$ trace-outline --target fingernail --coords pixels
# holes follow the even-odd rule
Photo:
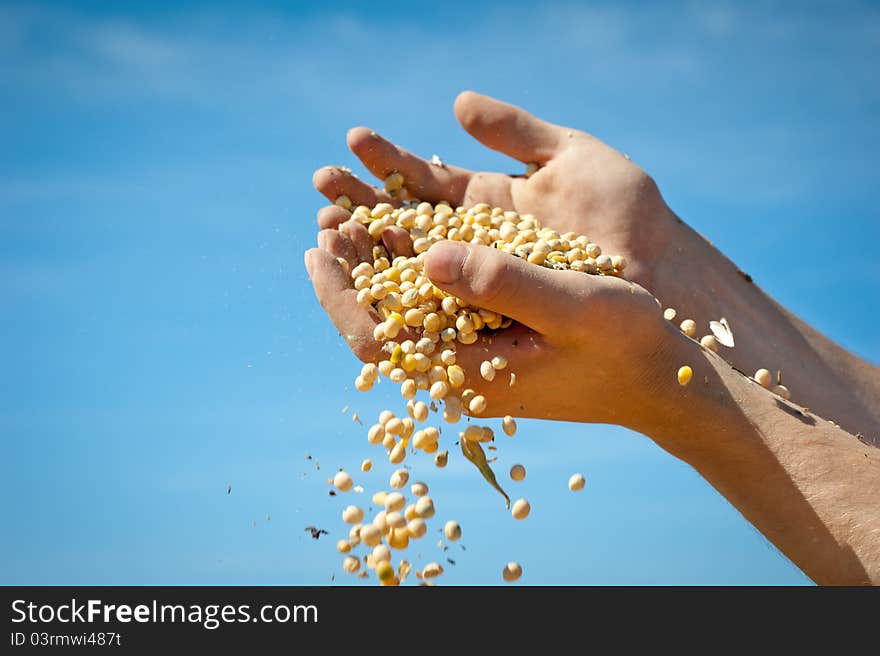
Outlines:
[[[304,252],[304,262],[307,272],[311,279],[311,264],[312,250],[310,249]]]
[[[468,249],[462,244],[451,241],[441,241],[436,243],[430,248],[425,263],[426,273],[433,283],[450,284],[457,282],[461,277],[464,264],[468,254]]]

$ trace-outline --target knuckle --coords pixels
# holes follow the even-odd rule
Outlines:
[[[653,177],[644,170],[638,167],[634,176],[633,184],[642,197],[651,197],[657,194],[659,190],[658,186]]]

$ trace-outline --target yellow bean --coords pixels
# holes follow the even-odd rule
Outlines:
[[[686,364],[678,369],[677,375],[677,379],[680,385],[684,386],[688,385],[691,380],[693,375],[693,371],[691,367]]]

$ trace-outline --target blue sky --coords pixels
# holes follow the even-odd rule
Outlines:
[[[456,94],[467,87],[520,104],[546,119],[586,129],[626,153],[655,176],[673,210],[711,239],[781,302],[843,345],[875,363],[880,361],[876,301],[880,296],[878,208],[880,10],[868,3],[383,3],[382,8],[343,2],[305,8],[286,3],[2,3],[0,12],[0,325],[3,365],[0,369],[0,486],[5,526],[0,547],[0,584],[321,584],[345,580],[333,545],[344,529],[338,513],[352,499],[328,498],[325,478],[339,466],[354,470],[365,456],[380,460],[349,413],[369,419],[400,398],[386,386],[367,396],[350,389],[357,366],[315,301],[302,265],[302,252],[314,243],[314,215],[322,200],[310,187],[312,169],[329,162],[359,168],[343,144],[346,128],[364,123],[422,155],[477,168],[516,171],[520,166],[480,147],[458,128],[450,108]],[[452,556],[445,583],[497,584],[504,562],[519,560],[527,584],[723,583],[803,584],[809,581],[690,469],[636,434],[615,427],[523,422],[517,438],[502,443],[499,466],[524,462],[530,475],[514,489],[534,506],[528,522],[512,522],[496,494],[459,460],[439,474],[424,459],[413,461],[415,478],[428,480],[441,518],[461,521],[466,549],[439,553],[432,532],[409,556],[419,562]],[[384,463],[358,479],[370,490],[382,487],[392,467]],[[587,475],[587,490],[574,496],[564,486],[573,469]],[[313,523],[333,534],[313,542],[302,529]]]

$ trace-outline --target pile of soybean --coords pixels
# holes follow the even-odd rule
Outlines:
[[[469,208],[415,201],[396,208],[386,202],[373,207],[354,207],[351,218],[365,225],[373,243],[373,262],[362,262],[349,271],[361,307],[373,307],[379,318],[372,337],[382,344],[383,359],[363,366],[353,385],[362,392],[370,391],[381,376],[399,385],[406,407],[406,414],[384,410],[367,432],[367,441],[381,449],[392,464],[402,464],[409,455],[432,454],[435,467],[444,468],[449,460],[449,444],[441,450],[441,422],[457,425],[464,415],[477,419],[489,409],[491,401],[464,384],[477,375],[488,381],[506,375],[509,387],[516,384],[516,372],[503,354],[491,354],[493,335],[509,327],[512,319],[487,309],[475,307],[435,286],[424,273],[424,256],[433,243],[446,239],[486,245],[520,257],[535,265],[599,275],[621,275],[627,263],[623,256],[606,254],[585,236],[570,232],[561,234],[542,226],[536,217],[479,204]],[[410,472],[401,467],[390,476],[389,490],[373,493],[372,503],[382,509],[366,520],[363,509],[353,504],[345,508],[341,518],[351,526],[348,539],[338,541],[337,549],[346,555],[343,564],[345,571],[365,577],[372,568],[382,585],[399,585],[413,569],[405,558],[392,564],[393,551],[405,551],[413,540],[424,538],[435,509],[426,482],[409,484],[410,499],[404,496]],[[457,436],[461,453],[504,498],[514,520],[524,520],[532,510],[527,499],[510,500],[497,480],[481,444],[494,442],[495,430],[488,424],[469,423]],[[382,236],[392,225],[407,231],[412,243],[412,256],[389,254]],[[476,372],[465,371],[457,359],[458,350],[479,343],[486,355]],[[414,573],[425,585],[444,572],[442,565],[433,561]],[[501,567],[504,582],[519,580],[523,568],[512,560]],[[340,470],[331,481],[343,493],[355,487],[350,473]],[[462,535],[461,525],[452,519],[444,524],[445,539],[456,542]],[[508,436],[514,436],[518,426],[512,416],[504,416],[500,428]],[[586,482],[581,474],[573,474],[568,485],[572,491],[582,490]],[[518,464],[510,469],[510,479],[517,482],[525,479],[525,468]],[[336,203],[351,210],[350,200],[342,196]],[[372,460],[363,461],[361,471],[370,471]],[[366,550],[362,558],[354,555],[360,547]],[[348,264],[341,257],[339,263],[348,270]]]
[[[512,319],[485,308],[475,307],[435,286],[424,273],[424,256],[432,244],[445,239],[485,245],[524,259],[536,266],[577,271],[590,275],[622,276],[627,263],[624,256],[604,253],[599,245],[574,232],[559,233],[542,225],[536,217],[480,203],[469,208],[404,200],[399,208],[387,203],[356,207],[343,195],[335,203],[352,211],[352,219],[363,224],[373,241],[372,262],[361,262],[348,272],[348,263],[340,257],[337,262],[351,275],[358,305],[375,310],[378,318],[372,337],[381,344],[382,359],[364,364],[353,385],[362,392],[370,391],[381,376],[398,385],[406,406],[406,414],[383,410],[367,431],[367,441],[381,450],[392,464],[399,465],[409,457],[433,457],[434,466],[441,469],[448,465],[450,444],[441,444],[441,424],[458,425],[464,415],[477,420],[491,407],[492,400],[465,385],[477,376],[489,382],[504,375],[510,388],[516,384],[515,366],[501,353],[492,354],[493,336],[511,326]],[[390,476],[389,489],[372,493],[372,503],[381,509],[370,519],[356,504],[345,507],[341,518],[350,525],[349,537],[337,542],[345,571],[364,578],[372,568],[382,585],[400,585],[412,572],[412,564],[401,556],[394,566],[392,552],[404,552],[412,541],[423,538],[436,511],[426,482],[410,482],[408,469],[399,468]],[[514,520],[525,520],[532,509],[524,497],[512,503],[497,479],[481,445],[494,442],[495,430],[485,422],[470,422],[456,434],[460,452],[504,498]],[[718,353],[719,347],[734,348],[733,333],[726,319],[708,322],[711,333],[698,339],[705,349]],[[382,235],[392,226],[406,231],[411,241],[412,255],[392,255]],[[775,387],[769,370],[759,369],[752,379],[787,401],[791,396],[777,371]],[[466,371],[456,357],[460,349],[478,344],[485,356],[476,372]],[[430,562],[413,574],[426,586],[445,571],[438,562]],[[330,482],[341,492],[363,491],[346,471],[340,470]],[[503,581],[518,581],[523,568],[513,560],[500,567]],[[442,528],[447,541],[459,541],[463,531],[458,522],[449,519]],[[682,387],[692,381],[692,367],[684,363],[674,375]],[[514,417],[503,416],[499,428],[510,438],[518,431]],[[572,492],[584,489],[584,475],[575,472],[567,483]],[[696,340],[697,324],[691,319],[684,319],[678,328]],[[511,481],[522,481],[527,473],[520,463],[508,470]],[[666,308],[663,313],[668,321],[676,320],[676,309]],[[386,190],[394,191],[400,180],[386,180]],[[373,467],[368,458],[360,466],[365,473]],[[409,483],[410,498],[404,495]]]

